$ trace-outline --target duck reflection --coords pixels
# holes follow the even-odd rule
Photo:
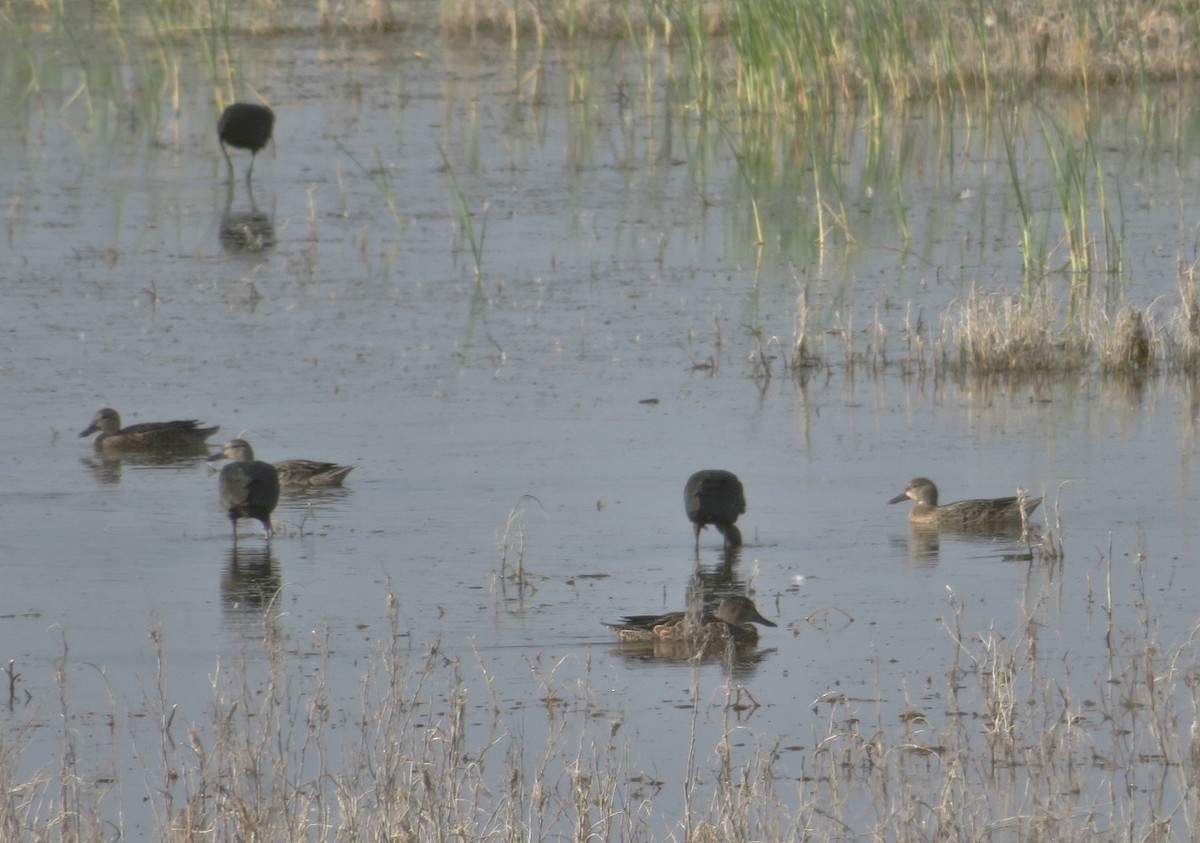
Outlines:
[[[128,465],[141,469],[169,469],[182,468],[200,464],[205,460],[205,455],[148,453],[97,453],[90,456],[81,458],[80,462],[91,472],[96,482],[102,485],[112,485],[120,483],[124,466]]]
[[[94,456],[81,458],[81,463],[90,470],[97,483],[101,485],[112,485],[120,483],[122,471],[122,461],[119,456],[103,455],[98,454]]]
[[[303,536],[324,535],[330,527],[331,523],[330,519],[335,513],[348,511],[347,501],[353,494],[353,490],[338,488],[327,489],[317,488],[297,488],[284,487],[281,492],[279,503],[276,513],[282,522],[286,523],[290,534]]]
[[[275,231],[272,216],[258,209],[255,202],[252,183],[247,188],[250,204],[249,210],[233,210],[234,192],[234,184],[232,180],[227,184],[225,209],[221,219],[219,231],[219,241],[224,250],[230,252],[255,252],[265,250],[275,246]]]
[[[231,547],[227,553],[227,562],[221,581],[221,600],[227,617],[257,626],[266,610],[273,604],[279,594],[282,583],[277,564],[273,558],[271,545],[267,544],[259,547],[249,548]]]
[[[1032,547],[1041,541],[1041,525],[1028,525],[1023,531],[1020,525],[1002,526],[987,528],[939,528],[931,525],[911,524],[908,538],[893,537],[892,544],[903,547],[909,563],[916,567],[931,568],[939,565],[942,540],[963,542],[1001,551],[1001,557],[1006,561],[1028,561],[1033,559]]]
[[[352,489],[340,487],[318,487],[290,486],[284,485],[281,489],[281,509],[296,510],[306,510],[314,506],[328,506],[334,509],[339,509],[338,504],[352,497],[355,493]]]
[[[893,537],[893,544],[904,548],[907,557],[910,564],[918,568],[930,568],[935,567],[939,564],[940,542],[940,535],[938,529],[913,525],[907,538]]]
[[[685,664],[691,666],[702,664],[720,664],[726,673],[735,678],[743,679],[755,675],[758,665],[776,652],[776,648],[760,648],[753,644],[739,644],[732,642],[715,642],[698,649],[684,641],[656,640],[652,641],[622,641],[610,650],[610,654],[622,658],[630,668],[667,664]]]

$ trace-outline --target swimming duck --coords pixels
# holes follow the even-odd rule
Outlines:
[[[750,624],[755,623],[770,627],[777,627],[775,623],[762,616],[751,599],[743,596],[730,596],[723,598],[714,614],[705,614],[699,623],[689,620],[686,612],[679,611],[656,615],[625,616],[619,623],[604,623],[623,641],[679,640],[701,644],[728,639],[738,644],[754,644],[759,638],[758,630]]]
[[[273,463],[282,486],[336,487],[342,485],[344,479],[356,466],[343,466],[333,463],[302,459],[293,459]]]
[[[696,554],[699,555],[699,538],[701,530],[707,525],[712,524],[722,533],[726,547],[736,547],[742,545],[742,536],[735,524],[738,517],[746,511],[746,502],[742,483],[734,473],[723,470],[702,470],[692,474],[685,485],[684,496],[686,513],[693,526]]]
[[[205,452],[205,440],[218,431],[219,427],[202,428],[197,420],[181,420],[141,423],[122,428],[120,417],[116,410],[106,407],[96,412],[90,425],[80,433],[80,437],[94,436],[93,445],[97,451],[112,453],[123,452],[151,452],[189,454]]]
[[[271,516],[280,498],[280,486],[278,474],[273,465],[255,459],[252,448],[244,439],[234,439],[224,444],[222,451],[209,457],[209,462],[227,458],[232,461],[221,470],[219,477],[220,506],[227,512],[233,527],[234,545],[237,541],[237,521],[241,518],[253,518],[262,522],[268,542],[271,537]]]
[[[913,525],[955,528],[964,530],[977,529],[990,529],[1019,526],[1036,509],[1043,499],[1018,496],[990,499],[970,499],[938,506],[938,489],[932,481],[920,476],[910,481],[903,492],[887,502],[891,505],[911,498],[915,503],[909,514],[909,520]]]

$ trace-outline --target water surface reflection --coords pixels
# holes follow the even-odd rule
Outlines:
[[[264,617],[278,601],[282,585],[281,575],[270,544],[259,547],[249,548],[230,547],[227,552],[225,565],[220,584],[221,602],[226,620],[231,626],[254,636],[260,634]]]
[[[932,568],[939,564],[943,541],[962,543],[978,550],[988,557],[994,557],[1002,561],[1033,561],[1037,555],[1036,549],[1044,538],[1043,528],[1036,524],[1030,525],[1023,531],[1020,526],[991,529],[955,529],[916,524],[910,524],[907,537],[893,536],[892,541],[893,546],[902,549],[909,562],[916,568]],[[962,555],[960,550],[955,555]]]
[[[720,665],[725,674],[743,681],[755,676],[758,667],[771,655],[777,652],[777,648],[729,642],[713,642],[699,649],[687,642],[661,639],[652,641],[621,641],[608,652],[618,657],[629,667],[642,667],[652,664],[677,664],[691,666],[706,664]]]
[[[228,252],[259,252],[271,249],[275,244],[276,238],[273,216],[258,209],[255,199],[252,184],[247,187],[249,208],[234,210],[235,187],[231,181],[227,186],[224,212],[221,217],[219,229],[219,241],[222,249]]]
[[[161,470],[173,470],[188,469],[203,464],[206,458],[204,455],[188,455],[145,453],[96,453],[80,458],[80,463],[88,470],[99,485],[111,485],[120,483],[124,466],[128,466],[139,469]]]

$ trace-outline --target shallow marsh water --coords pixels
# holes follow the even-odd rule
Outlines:
[[[1104,685],[1106,589],[1119,627],[1131,630],[1151,610],[1164,648],[1183,646],[1196,621],[1196,384],[1167,377],[1114,385],[1096,377],[965,383],[836,366],[800,383],[784,371],[802,288],[813,297],[815,338],[836,364],[843,335],[882,321],[896,357],[910,302],[930,322],[972,283],[1016,291],[1021,272],[1003,152],[961,113],[949,128],[918,114],[880,172],[855,159],[845,166],[858,244],[820,253],[810,245],[814,202],[782,154],[778,187],[764,189],[769,240],[757,268],[745,183],[723,142],[662,106],[629,105],[618,91],[631,71],[620,54],[588,67],[589,94],[566,101],[567,80],[590,55],[547,59],[531,92],[528,57],[495,47],[430,54],[386,42],[302,36],[276,39],[251,69],[277,113],[276,143],[256,163],[252,197],[238,175],[230,196],[204,83],[185,90],[181,118],[160,120],[152,139],[137,121],[48,108],[2,130],[0,181],[6,189],[3,451],[7,455],[1,545],[0,657],[21,674],[8,722],[23,744],[22,773],[52,765],[62,749],[55,664],[65,653],[68,694],[87,776],[117,778],[128,837],[153,834],[153,817],[141,807],[144,758],[127,743],[157,698],[155,638],[161,638],[167,701],[202,727],[215,675],[243,658],[261,667],[265,614],[299,661],[324,674],[336,714],[352,721],[370,654],[388,638],[388,592],[415,662],[432,648],[462,663],[477,728],[485,734],[496,698],[509,715],[504,727],[537,747],[555,699],[590,740],[631,739],[628,767],[657,783],[655,805],[678,807],[693,728],[699,767],[715,769],[719,739],[732,727],[737,754],[774,746],[778,774],[806,785],[804,761],[832,718],[858,716],[899,731],[913,708],[940,716],[956,605],[965,635],[1021,636],[1032,606],[1043,606],[1040,658],[1054,676],[1068,666],[1092,693]],[[205,463],[102,462],[76,434],[106,404],[134,422],[193,416],[251,442],[262,460],[302,457],[358,464],[342,491],[286,495],[271,550],[244,524],[237,557]],[[1170,114],[1144,121],[1102,121],[1107,164],[1123,187],[1129,298],[1142,304],[1174,294],[1178,262],[1194,259],[1197,165],[1159,137],[1191,139],[1195,120]],[[600,621],[682,606],[697,585],[709,595],[752,588],[760,609],[779,624],[745,662],[688,667],[618,647]],[[1031,564],[1021,542],[945,537],[933,547],[908,531],[904,506],[885,506],[915,474],[935,478],[945,500],[1031,491],[1062,521],[1063,565]],[[705,533],[697,569],[682,504],[683,480],[702,466],[734,469],[747,485],[746,547],[727,565],[716,534]],[[452,163],[483,244],[478,282],[440,146]],[[759,706],[733,714],[723,694],[731,677]],[[670,831],[681,819],[660,807],[650,825]],[[1046,163],[1031,153],[1030,182],[1045,184]],[[962,144],[922,141],[954,128]],[[527,586],[505,579],[520,556]],[[913,235],[906,248],[896,229],[899,210]],[[903,184],[903,200],[885,196],[892,179]],[[770,378],[753,362],[765,348]]]

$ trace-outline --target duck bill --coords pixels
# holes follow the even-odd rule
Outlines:
[[[750,618],[750,621],[772,628],[778,627],[776,623],[764,617],[759,613],[756,612],[754,617]]]
[[[908,498],[907,491],[898,495],[892,499],[888,501],[888,505],[899,503],[907,499]]]

